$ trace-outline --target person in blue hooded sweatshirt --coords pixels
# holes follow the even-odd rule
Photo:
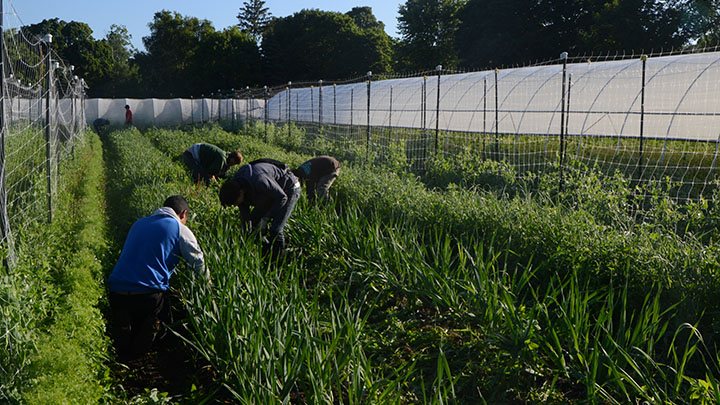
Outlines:
[[[193,270],[204,276],[209,282],[209,274],[205,267],[203,254],[193,232],[185,225],[189,215],[189,205],[182,196],[174,195],[166,199],[162,207],[149,216],[137,220],[130,229],[119,258],[108,280],[110,293],[109,298],[113,319],[115,344],[120,356],[136,356],[149,350],[160,328],[160,315],[167,310],[167,294],[170,278],[182,257]]]
[[[219,192],[219,198],[222,206],[238,206],[242,217],[249,229],[258,229],[262,234],[265,230],[265,225],[269,223],[269,241],[263,244],[263,249],[273,260],[282,259],[285,254],[285,242],[283,230],[301,193],[301,187],[298,179],[287,167],[284,163],[271,159],[259,159],[240,167],[231,178],[222,185]]]

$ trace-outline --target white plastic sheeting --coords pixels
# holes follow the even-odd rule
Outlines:
[[[550,65],[503,70],[480,72],[376,81],[370,84],[369,125],[436,129],[454,131],[493,132],[508,134],[541,134],[560,135],[563,65]],[[645,73],[644,136],[648,138],[717,141],[720,129],[720,52],[647,58]],[[640,137],[643,78],[643,61],[639,58],[619,61],[571,63],[567,65],[566,102],[569,106],[567,116],[567,134],[579,136],[607,136]],[[351,84],[283,90],[268,101],[269,119],[298,121],[361,125],[368,124],[368,82]],[[438,84],[440,89],[438,109]]]
[[[94,98],[86,100],[85,106],[88,124],[98,118],[104,118],[114,125],[122,125],[125,121],[125,105],[129,105],[133,115],[133,124],[141,126],[172,126],[195,123],[223,118],[244,117],[249,114],[261,117],[263,100],[222,99],[111,99]]]
[[[533,67],[375,81],[371,82],[369,92],[367,82],[285,89],[266,101],[261,99],[90,99],[85,102],[88,123],[101,116],[116,125],[124,122],[124,105],[131,105],[136,125],[179,125],[221,118],[255,118],[282,122],[295,121],[347,125],[362,125],[438,129],[443,131],[488,132],[507,134],[559,135],[561,131],[562,83],[563,70],[562,64]],[[642,115],[643,62],[640,58],[614,61],[569,63],[566,72],[566,133],[573,136],[639,137],[643,120],[643,136],[647,138],[717,141],[720,134],[720,52],[650,58],[646,60],[644,110]],[[368,93],[370,98],[368,119]]]

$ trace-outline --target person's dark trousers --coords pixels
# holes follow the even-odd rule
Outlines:
[[[299,198],[301,191],[301,187],[295,187],[291,192],[287,194],[287,201],[275,214],[272,220],[269,232],[270,234],[270,251],[273,259],[282,258],[285,252],[285,243],[283,230]]]
[[[198,163],[193,157],[192,154],[186,151],[182,155],[185,165],[190,169],[191,173],[191,177],[194,183],[196,183],[202,180],[207,186],[211,182],[209,177],[205,171]]]
[[[136,356],[148,352],[160,328],[160,315],[166,311],[166,305],[165,292],[160,291],[155,293],[134,293],[110,292],[109,298],[113,319],[114,338],[117,351],[121,357]]]

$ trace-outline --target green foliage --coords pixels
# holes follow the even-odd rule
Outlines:
[[[270,14],[267,7],[265,7],[265,1],[261,0],[251,0],[249,2],[245,0],[237,16],[239,22],[238,26],[242,32],[250,34],[255,41],[259,42],[271,18]]]
[[[265,31],[262,42],[264,57],[263,63],[267,81],[271,83],[283,83],[289,81],[347,78],[360,76],[369,71],[379,74],[388,72],[390,68],[391,50],[391,39],[377,24],[366,28],[358,27],[352,16],[346,14],[316,10],[303,10],[290,16],[272,20]]]
[[[96,95],[92,90],[95,85],[100,86],[112,78],[110,74],[113,62],[111,45],[104,41],[96,41],[92,36],[92,31],[86,23],[72,21],[68,22],[55,18],[22,27],[22,29],[29,38],[40,38],[48,33],[53,35],[52,48],[67,65],[74,65],[76,69],[75,73],[86,81],[90,87],[90,96]]]
[[[93,137],[77,146],[75,158],[64,162],[61,172],[56,210],[58,214],[51,225],[27,221],[18,250],[18,263],[11,270],[5,269],[0,294],[4,314],[0,334],[4,337],[0,357],[0,382],[3,402],[15,402],[33,404],[60,403],[96,403],[108,399],[107,369],[105,365],[108,342],[104,334],[104,322],[97,306],[105,292],[99,281],[103,271],[99,258],[105,253],[105,221],[102,202],[103,167],[99,139]]]
[[[446,68],[455,68],[458,64],[457,52],[455,48],[455,33],[461,23],[459,12],[467,0],[408,0],[399,8],[398,27],[403,40],[398,44],[398,56],[396,61],[399,71],[428,70],[437,65],[441,65]]]
[[[682,211],[658,198],[658,223],[638,226],[627,209],[633,203],[622,175],[607,184],[580,168],[566,172],[566,189],[558,194],[551,175],[535,179],[533,186],[517,184],[512,169],[499,162],[484,162],[469,154],[432,160],[422,180],[439,188],[432,190],[413,177],[395,174],[395,159],[360,148],[350,153],[332,190],[334,205],[319,208],[300,201],[287,228],[292,257],[280,267],[262,261],[257,235],[243,235],[235,209],[219,209],[213,188],[193,190],[194,230],[202,243],[213,278],[213,287],[183,279],[182,290],[188,312],[188,341],[213,367],[229,393],[240,403],[285,401],[363,403],[423,402],[502,403],[530,400],[536,402],[683,402],[688,395],[710,402],[713,397],[714,351],[699,338],[712,339],[714,320],[700,318],[716,312],[712,303],[719,282],[714,270],[719,251],[713,246],[700,245],[691,235],[678,236],[664,222],[683,218]],[[246,135],[229,134],[212,127],[188,131],[152,130],[148,135],[169,160],[188,145],[204,139],[224,148],[239,147],[248,160],[268,155],[294,165],[310,157],[263,143],[264,125],[245,127]],[[267,138],[303,151],[344,144],[325,144],[299,130],[269,126]],[[142,162],[164,158],[147,155]]]
[[[563,50],[573,55],[602,54],[612,51],[645,51],[680,48],[689,44],[705,33],[712,24],[709,19],[698,18],[699,10],[706,2],[661,2],[653,0],[637,0],[606,2],[568,1],[554,1],[540,2],[524,0],[509,2],[498,0],[468,0],[459,15],[461,22],[456,35],[457,54],[462,65],[484,68],[523,64],[536,60],[544,60],[557,57]],[[717,5],[710,7],[716,15]]]
[[[259,52],[256,42],[247,34],[241,32],[235,27],[219,32],[215,30],[210,22],[192,17],[184,17],[177,13],[165,10],[156,13],[150,26],[150,35],[142,39],[147,51],[136,55],[135,59],[139,67],[146,89],[146,96],[171,98],[176,97],[187,97],[204,93],[211,89],[220,89],[239,88],[256,83],[259,79]]]

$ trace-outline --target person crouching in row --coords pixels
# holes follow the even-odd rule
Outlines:
[[[217,183],[217,178],[225,178],[227,170],[232,166],[242,163],[243,157],[239,149],[228,153],[214,145],[206,143],[197,143],[188,148],[182,155],[185,164],[190,170],[192,180],[198,183],[202,180],[207,186],[212,181]]]
[[[301,193],[301,188],[298,178],[286,168],[286,164],[270,159],[259,159],[239,168],[232,177],[222,185],[219,191],[219,198],[222,206],[236,206],[240,208],[241,217],[251,230],[256,229],[263,235],[265,224],[269,222],[269,242],[263,243],[263,250],[265,254],[270,254],[271,259],[275,260],[284,258],[285,252],[285,241],[283,231],[288,220]]]
[[[329,196],[329,189],[339,174],[340,168],[340,163],[334,158],[326,155],[322,155],[311,159],[303,163],[296,169],[292,171],[294,175],[300,179],[300,181],[305,183],[308,202],[313,203],[317,195],[322,203],[327,203]]]
[[[109,289],[109,299],[112,313],[115,345],[121,357],[133,357],[144,353],[149,350],[160,328],[161,319],[168,319],[169,310],[167,292],[170,286],[169,280],[181,258],[185,260],[191,268],[210,282],[210,276],[205,266],[203,253],[192,231],[185,225],[189,214],[189,205],[182,196],[174,195],[166,199],[162,207],[158,209],[151,215],[137,220],[130,229],[118,260],[108,279]]]

